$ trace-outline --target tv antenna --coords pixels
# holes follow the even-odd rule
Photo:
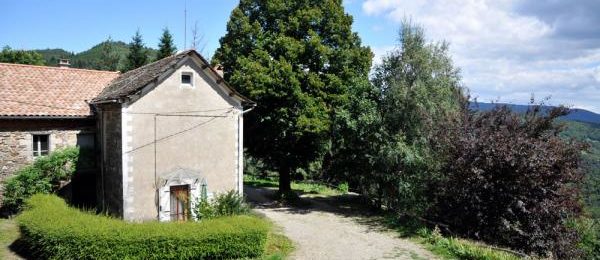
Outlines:
[[[187,38],[187,0],[184,0],[184,39],[183,50],[186,50]]]

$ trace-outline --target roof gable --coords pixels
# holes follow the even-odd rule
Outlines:
[[[200,54],[193,50],[189,50],[170,56],[125,73],[120,76],[111,82],[97,97],[92,100],[92,103],[101,103],[107,101],[112,101],[123,102],[131,97],[129,96],[140,94],[145,87],[162,77],[173,72],[185,62],[189,58],[197,62],[201,69],[215,81],[219,86],[227,91],[229,96],[238,100],[242,103],[254,104],[254,102],[243,96],[225,82],[223,78],[218,74]]]
[[[92,112],[87,101],[95,97],[112,80],[119,76],[117,72],[43,66],[0,63],[0,116],[5,117],[84,117],[91,116]]]

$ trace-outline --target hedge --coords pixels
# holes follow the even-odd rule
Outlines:
[[[249,216],[232,216],[198,222],[175,222],[163,223],[157,222],[131,223],[109,217],[96,215],[68,207],[64,201],[55,195],[45,195],[39,194],[31,197],[27,202],[27,209],[16,218],[21,231],[23,242],[34,257],[45,259],[212,259],[249,258],[261,256],[264,251],[270,225],[263,220]]]

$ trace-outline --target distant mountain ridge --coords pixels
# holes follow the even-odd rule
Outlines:
[[[102,57],[102,46],[108,42],[102,42],[85,51],[77,53],[67,51],[59,48],[53,49],[42,49],[34,50],[42,55],[45,61],[47,66],[58,66],[58,61],[61,59],[70,59],[71,67],[75,68],[94,69],[102,69],[101,63],[100,61]],[[115,41],[108,43],[111,44],[112,50],[119,58],[117,69],[120,70],[125,67],[126,58],[129,51],[129,46],[127,43],[120,41]],[[148,61],[152,61],[155,59],[157,51],[151,48],[146,48],[148,55]]]
[[[582,122],[589,123],[600,126],[600,114],[599,114],[583,109],[573,108],[575,109],[571,109],[571,113],[563,117],[566,120],[577,121]],[[514,111],[518,113],[525,113],[530,106],[531,105],[521,105],[502,103],[479,103],[471,103],[470,105],[471,109],[483,111],[487,111],[491,110],[496,107],[506,105]],[[548,110],[554,106],[544,106],[543,109]]]

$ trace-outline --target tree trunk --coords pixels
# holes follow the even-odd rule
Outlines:
[[[279,171],[279,192],[282,193],[288,192],[291,191],[291,178],[290,171],[291,171],[289,167],[285,167]]]

